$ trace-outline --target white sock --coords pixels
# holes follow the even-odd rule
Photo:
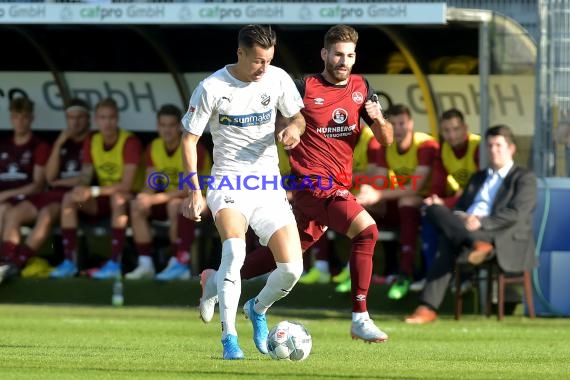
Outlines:
[[[139,256],[138,261],[139,266],[143,266],[147,268],[154,267],[154,265],[151,257],[149,256],[141,255],[143,256]]]
[[[367,311],[365,312],[352,312],[352,322],[356,322],[357,321],[370,319],[369,314]]]
[[[224,241],[222,245],[222,254],[220,266],[217,275],[217,288],[219,303],[220,316],[222,327],[222,340],[229,334],[238,336],[235,324],[238,305],[241,293],[241,283],[240,270],[244,262],[246,251],[246,241],[238,238],[231,238]]]
[[[316,260],[314,265],[320,272],[325,273],[329,273],[329,263],[328,261],[320,260]]]
[[[256,298],[257,301],[254,306],[255,313],[265,314],[270,306],[275,302],[289,294],[289,291],[292,289],[299,279],[303,270],[303,260],[287,263],[276,263],[277,267],[269,276],[265,285]]]

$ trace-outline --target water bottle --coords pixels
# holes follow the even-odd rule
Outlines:
[[[112,294],[112,305],[118,307],[123,306],[124,302],[123,287],[121,275],[117,275],[117,276],[113,285]]]

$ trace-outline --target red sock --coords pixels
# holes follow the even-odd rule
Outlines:
[[[417,244],[420,221],[420,210],[416,207],[404,206],[399,208],[400,219],[402,222],[400,228],[400,242],[401,246],[400,257],[400,271],[404,274],[411,277],[413,276],[414,260],[417,249]]]
[[[151,257],[153,253],[154,249],[154,247],[152,243],[135,243],[135,245],[137,252],[139,256],[147,256]]]
[[[178,237],[174,245],[176,257],[179,262],[183,264],[188,264],[190,261],[190,253],[191,249],[195,236],[195,222],[181,215],[178,215]]]
[[[318,260],[325,261],[329,262],[329,242],[325,232],[322,236],[311,248],[315,253],[315,259]]]
[[[351,292],[353,307],[352,312],[367,312],[367,302],[366,300],[371,280],[373,265],[373,257],[375,244],[378,236],[377,225],[371,225],[362,231],[352,239],[352,250],[350,258],[350,265],[351,283],[352,287]]]
[[[111,233],[111,260],[116,261],[114,262],[120,263],[124,246],[124,244],[126,237],[124,228],[112,228]]]
[[[14,261],[14,260],[18,246],[15,244],[11,242],[7,241],[3,241],[2,244],[2,254],[6,259],[10,261]]]
[[[34,256],[35,256],[35,251],[30,248],[27,244],[23,244],[18,247],[18,249],[14,257],[14,263],[19,267],[23,267],[28,260],[30,258]]]
[[[62,241],[64,257],[68,260],[73,261],[75,256],[77,245],[77,233],[75,228],[62,228]]]
[[[182,264],[184,264],[186,265],[190,263],[190,252],[186,251],[177,251],[176,256],[177,261]]]
[[[276,264],[269,248],[262,246],[246,254],[244,264],[241,269],[241,279],[249,279],[268,273],[276,268]]]

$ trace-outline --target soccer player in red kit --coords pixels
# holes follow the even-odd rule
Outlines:
[[[378,233],[374,219],[357,203],[355,198],[350,192],[354,149],[361,131],[361,116],[371,128],[377,140],[383,145],[391,145],[393,138],[392,125],[383,117],[379,104],[371,100],[375,94],[362,76],[350,74],[355,61],[358,34],[354,28],[344,25],[337,25],[330,28],[325,35],[321,57],[325,66],[322,73],[311,75],[296,83],[306,107],[301,111],[306,120],[307,127],[299,145],[290,151],[291,174],[300,179],[293,192],[293,207],[300,235],[303,251],[307,251],[323,234],[329,228],[348,236],[352,241],[352,249],[350,257],[350,269],[352,281],[352,319],[351,334],[354,339],[360,339],[370,342],[386,341],[389,337],[377,327],[369,317],[366,300],[372,273],[372,258]],[[272,255],[263,247],[247,254],[241,273],[243,278],[251,278],[271,271],[275,266]],[[215,271],[207,270],[202,273],[203,294],[200,303],[201,318],[207,323],[212,318],[216,297],[211,278],[215,276]]]
[[[30,196],[11,209],[6,215],[3,236],[3,254],[8,257],[13,257],[12,262],[22,268],[29,258],[34,256],[51,232],[52,225],[58,220],[64,194],[75,185],[79,184],[80,177],[82,148],[84,140],[89,132],[90,113],[88,104],[80,99],[72,99],[65,110],[67,124],[67,128],[63,130],[55,141],[45,169],[47,181],[51,189]],[[35,224],[32,232],[28,235],[24,244],[20,244],[20,226],[31,223]]]
[[[50,148],[47,144],[34,135],[31,128],[34,117],[34,102],[25,97],[18,97],[11,100],[9,108],[11,122],[14,132],[12,138],[6,139],[0,143],[0,232],[5,229],[4,222],[10,210],[29,196],[42,190],[45,183],[45,167]],[[18,274],[18,269],[13,262],[13,253],[8,252],[1,257],[0,270],[0,283],[6,278]],[[4,246],[1,250],[4,254]]]

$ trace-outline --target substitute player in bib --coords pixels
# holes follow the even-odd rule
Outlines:
[[[309,248],[330,228],[349,237],[353,241],[349,261],[352,284],[352,317],[351,334],[354,339],[360,339],[370,342],[383,342],[389,337],[376,326],[370,318],[367,309],[367,296],[372,273],[372,259],[378,232],[374,219],[357,203],[355,198],[350,192],[354,149],[361,131],[361,116],[371,128],[377,140],[384,145],[392,144],[393,137],[392,125],[383,117],[379,104],[371,100],[375,94],[363,76],[350,74],[356,59],[356,48],[358,34],[354,28],[344,25],[337,25],[330,28],[325,35],[321,57],[325,66],[322,73],[311,75],[297,83],[305,105],[302,112],[307,124],[307,129],[299,145],[291,151],[290,161],[293,175],[301,178],[303,186],[297,186],[293,199],[294,212],[300,234],[303,252]],[[251,278],[269,272],[275,267],[266,251],[261,248],[248,254],[242,272],[242,278]],[[211,317],[214,308],[215,294],[210,290],[208,275],[201,277],[204,283],[201,304],[201,313]]]
[[[215,285],[219,297],[223,352],[223,359],[243,359],[244,355],[239,346],[235,321],[241,289],[240,271],[246,255],[246,231],[250,225],[260,239],[260,243],[270,248],[277,266],[260,293],[244,305],[246,316],[252,321],[254,343],[260,352],[267,353],[266,341],[268,333],[265,313],[274,302],[286,296],[297,282],[303,270],[302,253],[294,217],[284,190],[280,184],[275,123],[277,110],[288,119],[287,125],[277,133],[277,140],[289,150],[297,146],[306,125],[300,111],[304,103],[286,71],[270,65],[273,58],[276,41],[276,33],[270,28],[250,24],[241,29],[238,36],[237,63],[225,66],[201,82],[192,95],[187,113],[183,119],[183,151],[185,166],[190,181],[188,195],[182,206],[183,215],[198,222],[204,206],[197,171],[197,143],[205,128],[209,123],[214,145],[213,153],[214,161],[211,175],[215,181],[208,186],[207,201],[222,241],[222,257]],[[241,178],[258,178],[259,182],[240,183]]]
[[[146,180],[143,189],[130,203],[130,221],[133,232],[133,239],[138,255],[138,265],[133,271],[126,274],[125,278],[130,280],[154,277],[158,281],[186,280],[191,277],[190,249],[195,238],[195,222],[183,217],[180,213],[180,207],[187,191],[179,188],[179,174],[184,171],[182,156],[181,131],[180,124],[182,113],[179,107],[171,104],[165,104],[157,111],[157,126],[158,136],[148,145],[146,155]],[[170,240],[172,255],[166,268],[155,277],[155,268],[153,259],[154,247],[152,240],[151,219],[170,222],[168,234]],[[199,143],[197,147],[197,158],[199,175],[209,173],[211,166],[211,158],[203,144]],[[159,178],[160,182],[154,183],[152,178]]]
[[[481,137],[470,132],[462,112],[457,109],[453,108],[443,112],[440,119],[441,149],[440,154],[434,165],[430,195],[423,201],[424,207],[434,204],[442,204],[452,209],[463,192],[471,176],[479,170],[479,148]],[[438,234],[436,228],[424,215],[422,219],[421,233],[422,253],[425,263],[426,275],[434,261],[438,248]],[[411,285],[410,290],[421,291],[425,285],[425,278]],[[465,286],[469,285],[471,281],[464,281]]]
[[[100,101],[95,108],[95,121],[98,131],[85,139],[82,151],[81,184],[72,188],[62,199],[60,222],[63,240],[64,261],[50,274],[50,278],[62,278],[74,276],[77,272],[77,232],[80,214],[95,217],[111,217],[111,258],[90,276],[96,279],[112,279],[122,274],[121,269],[121,258],[125,237],[125,231],[128,221],[127,205],[136,189],[136,179],[140,166],[142,147],[138,138],[133,134],[119,127],[119,110],[116,102],[111,97]],[[89,186],[95,178],[99,186]]]

